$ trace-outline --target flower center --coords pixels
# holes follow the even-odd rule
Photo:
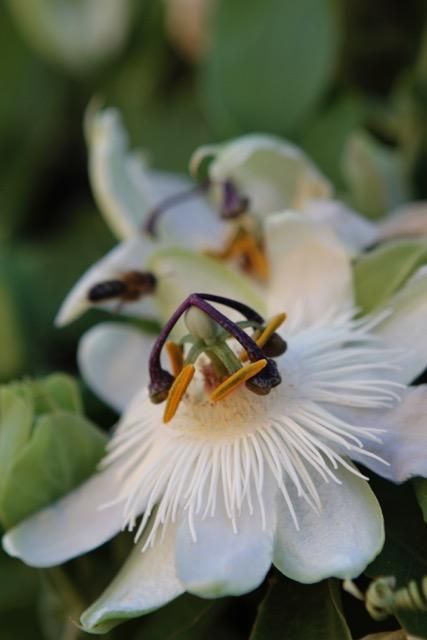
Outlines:
[[[230,237],[221,251],[208,251],[207,255],[223,261],[230,260],[237,262],[241,269],[256,279],[264,282],[267,280],[269,273],[268,263],[262,243],[256,232],[252,227],[251,221],[247,220],[245,222],[241,221]]]
[[[217,182],[207,179],[199,184],[186,190],[174,194],[165,199],[152,209],[145,220],[142,231],[155,239],[158,235],[158,224],[161,217],[172,208],[188,200],[201,195],[212,187],[217,196],[218,204],[218,214],[221,219],[232,224],[232,232],[224,247],[221,251],[208,251],[207,254],[214,258],[221,260],[234,260],[242,270],[259,280],[264,281],[268,278],[268,264],[259,234],[255,228],[254,221],[248,214],[250,206],[249,198],[239,190],[231,180]]]
[[[193,294],[179,308],[167,324],[165,334],[153,350],[150,365],[150,393],[163,393],[167,409],[166,422],[173,418],[173,424],[159,429],[160,408],[150,403],[145,392],[129,411],[129,416],[116,431],[102,466],[116,465],[122,483],[112,504],[122,502],[124,525],[136,530],[136,541],[148,529],[143,549],[153,544],[160,527],[181,517],[187,518],[194,541],[200,520],[214,516],[220,501],[235,531],[239,531],[239,519],[243,509],[252,514],[258,504],[264,527],[269,506],[278,494],[283,497],[296,528],[304,527],[304,518],[299,517],[298,506],[301,499],[317,513],[323,508],[320,488],[325,483],[341,484],[340,468],[366,479],[350,461],[372,458],[385,463],[377,454],[370,451],[369,443],[380,441],[381,432],[374,426],[363,426],[347,415],[347,411],[391,408],[400,398],[400,386],[393,381],[394,354],[383,348],[363,323],[346,319],[340,324],[308,328],[294,335],[284,358],[279,360],[280,372],[265,351],[272,346],[268,337],[264,350],[242,330],[250,327],[259,340],[273,331],[280,318],[266,324],[254,311],[235,301],[202,294]],[[223,380],[215,358],[208,355],[219,345],[224,332],[239,342],[248,355],[249,365],[265,360],[268,364],[244,384],[232,388],[233,395],[224,394],[220,402],[214,402],[211,395],[233,376],[221,360],[226,372]],[[159,369],[160,352],[168,333],[183,313],[190,333],[181,344],[167,347],[172,363],[172,373]],[[213,319],[207,299],[241,311],[247,320],[234,324],[220,314],[221,323]],[[254,395],[247,383],[258,385],[261,377],[270,395]],[[174,385],[180,401],[175,406],[169,399]],[[233,356],[239,364],[238,372],[246,366],[235,349]],[[189,354],[201,346],[202,350],[192,363]],[[184,357],[185,340],[189,340],[190,350]],[[143,517],[137,526],[137,516],[143,512]]]
[[[251,392],[260,395],[266,395],[282,381],[273,358],[284,353],[287,345],[275,331],[286,318],[285,314],[277,315],[266,324],[262,317],[249,307],[234,300],[209,294],[191,294],[179,307],[166,324],[155,344],[150,359],[150,377],[149,392],[152,402],[157,403],[165,401],[164,423],[171,422],[195,374],[197,361],[203,356],[204,362],[200,370],[203,382],[202,388],[205,395],[209,394],[209,403],[215,403],[224,399],[244,383]],[[183,315],[189,332],[178,344],[169,341],[166,345],[171,364],[172,373],[163,369],[160,363],[161,352],[170,333],[176,323]],[[238,311],[245,317],[244,321],[235,323],[215,308],[210,302],[218,303]],[[233,338],[242,348],[239,356],[227,342]],[[249,336],[243,329],[253,329],[253,337]]]

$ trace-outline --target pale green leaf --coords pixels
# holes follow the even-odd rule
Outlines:
[[[75,487],[91,474],[104,452],[105,437],[96,427],[83,417],[65,412],[41,416],[35,423],[33,436],[22,449],[21,453],[15,459],[9,470],[0,498],[0,516],[7,529],[34,512],[49,504]]]
[[[82,404],[78,385],[75,379],[68,375],[61,373],[54,373],[43,379],[39,384],[44,395],[48,397],[52,409],[60,409],[74,413],[82,413]]]
[[[333,102],[312,117],[304,128],[301,139],[304,148],[310,156],[333,181],[336,187],[343,186],[342,163],[342,156],[348,139],[351,133],[362,121],[366,111],[366,107],[361,97],[345,94],[340,96]]]
[[[398,151],[382,144],[364,131],[360,130],[353,133],[346,146],[342,166],[347,185],[351,194],[352,204],[359,210],[371,217],[377,218],[394,208],[408,199],[408,190],[404,180],[402,159]]]
[[[360,257],[354,265],[354,282],[357,308],[364,314],[368,313],[386,302],[395,292],[399,290],[416,270],[427,262],[427,242],[420,240],[406,240],[388,243]]]
[[[18,392],[12,387],[5,387],[0,389],[0,496],[5,483],[11,465],[30,437],[32,428],[33,414],[33,404],[30,390],[21,387]]]

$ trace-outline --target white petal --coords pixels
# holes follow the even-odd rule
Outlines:
[[[204,193],[200,192],[182,203],[169,207],[160,218],[158,226],[158,238],[162,246],[175,246],[199,251],[210,250],[221,250],[224,246],[229,233],[229,226],[221,220],[218,214],[208,202]],[[150,172],[150,178],[156,198],[156,204],[167,198],[192,189],[194,185],[191,181],[184,177],[162,172]]]
[[[121,119],[120,113],[115,109],[108,109],[101,111],[94,111],[90,106],[86,115],[85,126],[89,158],[89,175],[92,188],[98,206],[114,232],[122,239],[131,237],[135,234],[138,224],[146,211],[154,205],[150,191],[150,184],[143,157],[135,152],[130,152],[128,145],[128,138]]]
[[[378,226],[355,212],[343,203],[337,200],[310,200],[305,203],[303,210],[304,215],[315,222],[320,222],[324,224],[334,231],[337,236],[350,252],[357,253],[377,242],[379,238]]]
[[[381,241],[397,238],[412,237],[418,238],[427,235],[427,202],[421,201],[419,202],[413,202],[400,207],[378,223],[380,236]]]
[[[249,198],[251,212],[262,215],[285,209],[289,207],[298,209],[310,198],[326,198],[331,196],[332,190],[331,183],[320,172],[299,147],[287,141],[273,136],[255,134],[244,136],[219,147],[216,155],[209,167],[210,178],[215,182],[231,180],[241,192]]]
[[[368,409],[339,408],[340,417],[357,426],[378,429],[382,431],[378,436],[382,442],[366,441],[366,449],[385,460],[387,465],[373,458],[361,454],[351,457],[376,473],[395,482],[402,482],[414,476],[420,476],[427,477],[427,385],[408,388],[403,395],[402,401],[389,410],[379,409],[372,410]]]
[[[395,379],[403,383],[409,383],[424,371],[427,365],[427,342],[425,329],[427,325],[427,267],[421,267],[407,282],[383,307],[375,309],[379,314],[383,310],[390,312],[388,317],[374,329],[379,334],[387,346],[398,350],[397,364],[399,365],[399,370],[395,375]]]
[[[84,612],[81,617],[81,623],[85,631],[94,633],[106,633],[118,623],[144,614],[164,605],[184,592],[184,588],[177,578],[175,571],[175,551],[176,525],[168,525],[163,538],[159,535],[154,546],[142,552],[143,541],[134,549],[118,574],[99,599]]]
[[[268,289],[269,314],[285,311],[288,315],[286,329],[290,331],[333,319],[351,308],[353,303],[352,271],[349,256],[332,231],[325,226],[309,221],[300,213],[286,212],[268,216],[265,225],[265,237],[267,254],[270,265],[270,281]]]
[[[130,238],[141,233],[143,223],[152,209],[168,198],[181,194],[192,189],[194,185],[187,177],[164,172],[152,171],[147,168],[143,156],[137,152],[131,152],[128,147],[128,139],[119,112],[114,109],[108,109],[94,113],[89,109],[86,119],[86,131],[89,149],[89,171],[91,183],[95,198],[100,209],[113,231],[122,239]],[[208,204],[204,194],[200,192],[181,203],[170,207],[161,217],[158,230],[160,239],[167,244],[175,244],[189,248],[204,248],[219,249],[224,242],[226,227]]]
[[[149,356],[155,340],[155,336],[145,334],[136,328],[116,323],[104,323],[94,327],[84,334],[79,344],[78,351],[78,363],[82,376],[93,391],[108,404],[120,412],[124,410],[137,391],[148,384],[148,364]]]
[[[107,503],[116,494],[117,486],[116,471],[110,468],[93,476],[79,487],[63,498],[25,520],[9,531],[3,538],[3,546],[9,555],[18,557],[30,566],[41,567],[54,566],[94,549],[108,540],[120,530],[122,523],[122,504],[103,509],[98,508]]]
[[[158,276],[158,285],[155,298],[161,318],[167,319],[184,299],[192,293],[201,292],[210,293],[232,298],[248,304],[263,315],[265,308],[264,298],[262,292],[249,278],[227,265],[209,257],[178,249],[166,251],[160,251],[153,255],[148,264],[148,268]],[[227,309],[226,314],[233,318],[243,318],[238,314],[229,313]]]
[[[300,530],[296,529],[286,505],[281,501],[279,506],[274,559],[274,563],[280,571],[292,579],[305,583],[313,583],[329,577],[335,577],[343,579],[357,577],[380,551],[384,542],[384,526],[380,507],[368,483],[342,468],[334,473],[342,482],[342,486],[332,482],[319,484],[317,488],[323,507],[320,514],[316,513],[312,507],[296,495],[296,491],[289,487],[299,523]]]
[[[94,285],[107,280],[117,279],[124,273],[134,270],[145,270],[146,261],[157,246],[142,237],[136,237],[119,244],[91,267],[78,281],[67,296],[60,309],[55,320],[56,326],[63,326],[73,321],[93,306],[107,310],[114,311],[134,316],[156,316],[150,296],[134,302],[128,302],[122,306],[118,300],[100,302],[95,305],[88,300],[88,292]]]
[[[242,512],[236,521],[237,532],[233,530],[231,521],[227,516],[219,498],[215,515],[203,519],[199,516],[194,516],[194,526],[197,536],[197,542],[192,538],[187,515],[180,525],[177,536],[176,563],[177,575],[189,592],[202,597],[214,598],[229,595],[239,595],[255,589],[263,580],[271,565],[273,549],[273,538],[275,522],[274,511],[272,502],[266,506],[266,523],[264,529],[259,508],[255,507],[254,513],[250,515],[246,505],[242,508]]]

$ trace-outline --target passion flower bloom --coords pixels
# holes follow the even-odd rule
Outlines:
[[[101,633],[123,620],[157,608],[186,591],[205,597],[242,594],[260,585],[272,563],[288,577],[308,584],[328,577],[349,578],[357,576],[380,551],[384,540],[383,515],[364,473],[351,463],[351,459],[398,483],[414,475],[427,475],[425,421],[426,387],[406,387],[425,368],[427,348],[424,333],[427,308],[427,272],[422,268],[373,318],[355,319],[350,260],[331,231],[293,214],[273,216],[267,223],[271,284],[267,294],[270,317],[282,309],[288,314],[280,334],[287,343],[286,350],[271,337],[278,326],[277,315],[267,324],[254,312],[232,300],[221,301],[229,306],[213,307],[214,295],[191,296],[165,327],[154,348],[149,362],[149,385],[135,396],[113,435],[99,473],[53,505],[31,517],[7,533],[3,543],[7,552],[34,566],[53,566],[97,547],[123,528],[132,530],[137,544],[121,571],[97,601],[81,616],[84,629]],[[198,317],[186,317],[191,348],[184,351],[185,363],[179,362],[180,348],[171,349],[175,372],[169,374],[159,360],[165,338],[182,312],[196,305]],[[114,370],[119,387],[145,364],[129,357],[129,369]],[[243,324],[229,320],[228,307],[243,311]],[[98,371],[104,381],[105,360]],[[243,366],[242,348],[250,360]]]
[[[67,297],[58,314],[56,321],[59,326],[69,323],[93,305],[114,312],[119,308],[114,299],[92,299],[88,294],[92,287],[101,282],[119,278],[124,273],[138,271],[146,272],[152,253],[172,247],[203,253],[210,252],[225,258],[233,253],[229,241],[240,222],[236,220],[241,216],[261,218],[269,213],[308,202],[313,194],[330,194],[331,184],[298,148],[284,141],[266,136],[250,136],[226,145],[216,160],[217,147],[209,169],[208,180],[197,181],[185,176],[151,169],[140,151],[130,149],[128,137],[119,112],[111,108],[99,110],[94,101],[89,107],[85,119],[85,131],[88,149],[89,178],[95,200],[102,215],[120,242],[113,250],[94,264],[82,277]],[[129,315],[156,315],[148,296],[141,296],[120,306],[119,312]],[[207,148],[203,147],[195,153],[191,161],[191,169],[196,175],[207,153]],[[252,236],[263,232],[252,228],[253,234],[245,234],[244,242],[257,249]],[[267,162],[257,162],[260,154]]]
[[[98,208],[120,243],[87,271],[67,298],[57,315],[57,325],[64,325],[94,305],[110,311],[118,308],[112,299],[89,299],[88,291],[102,280],[116,279],[128,271],[146,271],[152,253],[167,248],[174,247],[213,255],[233,263],[240,257],[263,280],[266,275],[262,251],[264,218],[272,213],[289,209],[303,212],[307,217],[319,220],[332,227],[353,252],[378,240],[374,226],[333,198],[333,188],[330,182],[298,147],[277,137],[259,134],[245,136],[220,145],[209,145],[196,150],[190,161],[190,172],[194,178],[150,169],[142,152],[130,149],[128,137],[118,111],[111,108],[99,110],[93,102],[88,109],[85,120],[90,183]],[[146,296],[121,305],[119,312],[130,315],[153,315],[153,308]],[[207,163],[207,178],[199,178],[200,168]]]
[[[268,215],[288,208],[300,212],[307,218],[330,227],[343,242],[352,254],[383,239],[421,231],[425,226],[423,208],[400,214],[378,226],[366,220],[335,199],[331,183],[299,148],[285,140],[272,136],[257,134],[244,136],[219,145],[208,145],[196,150],[190,161],[190,171],[194,179],[149,168],[143,154],[130,148],[127,134],[117,109],[98,110],[93,102],[88,109],[85,121],[90,183],[100,211],[120,242],[115,248],[96,262],[79,280],[66,298],[56,318],[58,327],[69,323],[93,306],[126,315],[164,320],[165,316],[158,308],[156,290],[171,273],[153,268],[152,257],[160,252],[173,248],[211,257],[229,265],[235,272],[244,270],[243,275],[263,284],[268,280],[268,266],[264,250],[265,243],[264,224]],[[153,285],[151,289],[137,287],[125,298],[111,294],[123,287],[127,275],[148,278]],[[205,289],[202,283],[194,282],[193,289],[189,287],[181,293],[184,298],[194,289]],[[199,178],[200,168],[207,166],[207,177]],[[104,295],[98,295],[101,286]]]

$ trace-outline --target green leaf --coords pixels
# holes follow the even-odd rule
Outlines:
[[[81,414],[83,409],[78,386],[76,380],[67,374],[59,373],[55,373],[48,376],[38,383],[42,396],[48,403],[48,409],[53,410],[63,410]]]
[[[320,112],[316,112],[313,118],[304,126],[300,140],[305,150],[316,164],[325,172],[338,188],[344,186],[342,171],[342,157],[348,139],[351,133],[362,121],[365,115],[366,107],[361,97],[350,94],[345,94],[340,96]]]
[[[11,383],[0,388],[0,517],[3,525],[9,527],[71,490],[91,474],[104,451],[105,436],[100,430],[81,415],[82,409],[78,386],[74,379],[65,374],[56,373],[42,379]]]
[[[338,45],[338,30],[332,3],[328,0],[265,0],[261,2],[248,2],[244,0],[221,0],[217,3],[213,23],[212,43],[203,78],[205,95],[212,120],[222,136],[257,130],[282,134],[288,133],[301,124],[325,92],[335,72],[335,57]]]
[[[39,627],[38,620],[37,611],[32,608],[25,607],[16,611],[7,612],[1,616],[0,635],[0,640],[22,640],[26,638],[33,640],[46,640]]]
[[[6,611],[16,610],[31,603],[34,599],[38,586],[38,574],[36,570],[29,567],[18,560],[7,556],[4,552],[0,551],[0,611],[2,618]]]
[[[305,585],[288,580],[277,574],[272,580],[268,593],[260,606],[253,630],[249,640],[315,640],[351,640],[351,635],[341,609],[338,581],[330,580],[311,585]]]
[[[18,315],[18,311],[14,300],[6,284],[0,280],[0,344],[1,348],[0,369],[0,379],[7,379],[17,374],[21,369],[24,357],[22,327]]]
[[[413,480],[413,484],[417,500],[422,512],[424,520],[427,524],[427,479],[423,478],[417,478]]]
[[[65,102],[67,86],[60,76],[52,74],[50,69],[41,63],[24,44],[16,32],[15,26],[6,7],[4,1],[0,5],[0,40],[1,44],[0,75],[8,90],[3,93],[0,108],[0,191],[2,195],[2,210],[0,218],[0,237],[11,237],[25,221],[30,221],[34,224],[38,206],[34,206],[45,186],[53,182],[49,174],[53,166],[58,165],[58,151],[65,136],[69,129],[70,116],[65,113]],[[28,102],[29,94],[32,98],[30,109]],[[26,86],[26,92],[22,91],[22,86]]]
[[[16,457],[27,442],[31,434],[33,417],[33,404],[30,390],[20,386],[18,394],[13,386],[0,388],[0,496],[5,483],[11,466]]]
[[[223,599],[218,601],[206,600],[187,594],[185,594],[157,612],[151,614],[143,619],[141,640],[206,640],[210,638],[209,629],[217,629],[218,619],[226,606],[227,600]],[[223,637],[217,633],[216,637]]]
[[[416,270],[427,262],[427,242],[414,240],[387,243],[375,250],[360,257],[354,265],[354,281],[357,306],[363,314],[368,313],[386,302],[389,297],[399,290]]]
[[[41,577],[40,594],[39,598],[40,620],[45,640],[76,640],[82,637],[78,624],[79,615],[83,607],[83,604],[73,585],[70,581],[61,567],[54,567],[43,572]]]
[[[105,437],[95,426],[83,417],[66,412],[59,412],[54,414],[41,416],[36,422],[33,435],[16,458],[10,468],[0,495],[0,515],[7,528],[12,526],[71,490],[89,476],[104,453]]]
[[[391,209],[407,200],[409,196],[407,186],[404,181],[402,159],[398,151],[382,144],[367,133],[361,130],[354,133],[349,140],[343,158],[343,172],[351,195],[352,203],[355,207],[370,217],[376,218],[381,216]]]
[[[395,576],[397,583],[397,588],[406,587],[411,580],[418,580],[427,575],[427,550],[426,539],[427,533],[420,509],[417,504],[410,484],[399,486],[393,485],[377,478],[372,478],[373,487],[382,507],[385,522],[386,534],[384,547],[381,553],[366,570],[366,574],[373,579],[382,576]],[[427,638],[427,612],[417,611],[412,611],[401,609],[395,614],[401,625],[409,634],[413,634],[422,638]]]

